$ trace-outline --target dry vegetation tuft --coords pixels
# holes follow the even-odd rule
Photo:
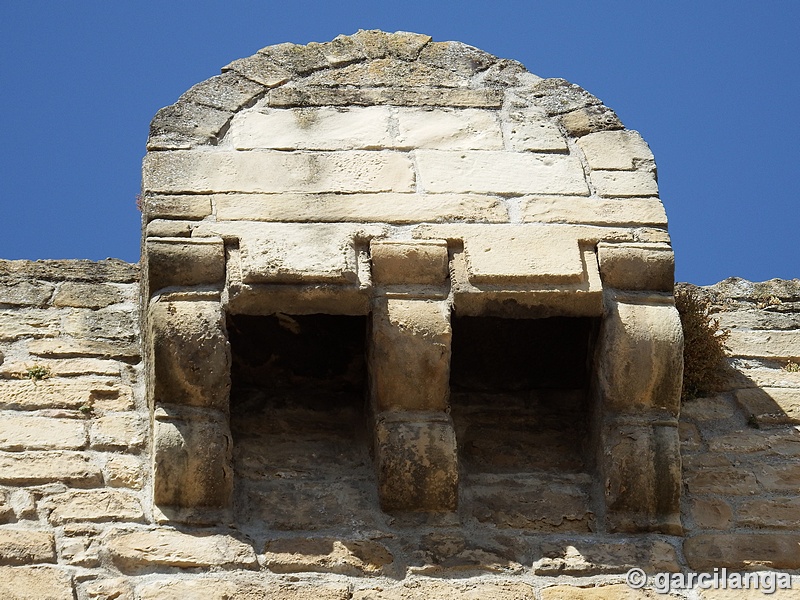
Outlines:
[[[690,288],[680,288],[675,290],[675,300],[684,332],[684,369],[682,393],[682,401],[704,396],[720,390],[726,376],[725,344],[730,332],[720,328],[719,321],[710,316],[710,301]]]

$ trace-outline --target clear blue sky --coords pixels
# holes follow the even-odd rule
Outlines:
[[[460,40],[502,57],[520,60],[530,71],[544,77],[562,77],[587,89],[616,111],[628,128],[639,130],[652,147],[658,165],[661,196],[669,215],[679,280],[708,284],[733,275],[755,280],[800,277],[798,163],[800,120],[794,112],[800,97],[800,1],[745,1],[717,0],[663,2],[566,0],[535,1],[301,1],[75,1],[0,0],[0,120],[4,139],[0,151],[0,258],[115,258],[138,261],[140,220],[135,204],[150,119],[160,107],[171,104],[189,87],[218,73],[224,64],[274,43],[322,41],[363,28],[423,32],[438,40]]]

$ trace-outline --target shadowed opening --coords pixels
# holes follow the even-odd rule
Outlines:
[[[558,317],[539,319],[509,319],[494,317],[454,317],[452,321],[451,409],[457,436],[462,477],[462,500],[466,510],[482,521],[496,522],[503,526],[551,530],[589,531],[591,524],[591,479],[589,475],[589,451],[591,362],[599,319]],[[569,522],[562,518],[562,514],[571,515]]]
[[[370,512],[364,502],[372,502],[375,485],[365,423],[364,399],[367,382],[365,356],[367,321],[366,316],[294,315],[279,314],[267,316],[228,315],[227,325],[232,354],[230,407],[232,436],[234,440],[235,508],[238,521],[272,529],[321,529],[363,519]]]

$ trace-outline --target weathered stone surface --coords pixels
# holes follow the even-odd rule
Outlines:
[[[112,577],[93,581],[87,584],[84,589],[88,600],[134,600],[134,596],[132,584],[127,578],[121,577]]]
[[[171,286],[188,286],[208,284],[221,285],[225,277],[225,256],[222,238],[196,238],[188,239],[180,238],[148,238],[145,243],[149,290],[151,294],[160,289]]]
[[[664,410],[676,416],[679,410],[683,363],[683,332],[677,311],[671,303],[651,303],[637,298],[627,299],[606,297],[606,314],[601,327],[600,342],[602,351],[597,354],[599,379],[605,405],[612,410],[624,412],[652,409]]]
[[[784,388],[760,387],[756,388],[740,389],[735,391],[735,396],[737,401],[750,417],[760,423],[800,423],[800,388]]]
[[[371,396],[374,408],[378,412],[389,410],[445,410],[448,404],[449,390],[451,329],[448,304],[444,302],[422,300],[388,299],[384,301],[377,301],[373,308],[372,333],[368,351],[371,377]],[[425,385],[414,384],[424,381]]]
[[[59,334],[60,317],[56,311],[43,309],[25,309],[21,310],[0,310],[0,341],[13,341],[25,338],[53,337]]]
[[[172,415],[162,409],[158,409],[153,427],[153,473],[154,503],[159,506],[182,508],[206,507],[223,508],[229,506],[233,487],[232,457],[231,453],[232,443],[228,421],[220,415],[209,413],[204,419],[198,415],[185,419],[180,414]]]
[[[144,447],[146,439],[146,426],[144,420],[140,415],[133,413],[111,413],[103,415],[92,420],[90,431],[90,440],[92,449],[125,449],[130,450]]]
[[[395,414],[383,413],[376,418],[375,433],[375,454],[377,464],[381,505],[384,510],[437,511],[455,510],[458,500],[458,471],[456,438],[449,415],[432,413],[413,413],[413,422],[403,411]]]
[[[15,529],[0,529],[0,565],[21,565],[37,563],[56,563],[55,543],[53,533],[46,531]]]
[[[774,465],[766,464],[760,464],[754,468],[755,475],[758,482],[767,492],[796,493],[800,490],[800,463],[792,461],[787,463]]]
[[[574,197],[532,197],[519,199],[523,222],[582,223],[604,225],[627,225],[633,223],[665,227],[668,222],[663,205],[657,198],[646,198],[608,199]]]
[[[397,86],[420,87],[465,87],[465,78],[451,71],[419,62],[410,62],[403,60],[388,57],[367,62],[348,65],[342,68],[319,71],[306,78],[304,83],[311,86],[320,86],[343,87],[347,86],[368,87],[390,87]]]
[[[7,278],[20,278],[53,281],[87,281],[107,283],[130,283],[138,281],[139,269],[138,264],[127,263],[117,259],[107,259],[99,261],[79,260],[39,260],[35,261],[21,260],[0,260],[0,277]]]
[[[784,529],[795,530],[800,522],[800,497],[796,496],[746,499],[737,506],[735,521],[739,526],[763,529]]]
[[[413,187],[413,170],[409,158],[402,153],[353,151],[345,152],[294,152],[290,153],[275,151],[249,152],[228,152],[219,151],[199,153],[179,152],[148,153],[144,160],[143,185],[145,190],[160,192],[260,192],[264,193],[305,192],[317,193],[326,192],[350,193],[355,192],[411,191]]]
[[[55,339],[42,339],[29,342],[28,351],[32,354],[51,358],[92,357],[130,361],[140,357],[139,344],[126,342],[63,338]]]
[[[622,424],[611,421],[603,425],[601,443],[603,449],[601,472],[603,476],[608,528],[613,532],[657,531],[668,534],[682,535],[680,515],[681,475],[678,432],[676,426],[656,425],[639,426]]]
[[[532,85],[529,91],[523,93],[532,100],[534,104],[546,110],[548,114],[553,115],[562,114],[590,106],[600,104],[599,100],[578,86],[559,78],[550,78],[540,80]]]
[[[503,150],[503,137],[495,111],[480,110],[469,108],[455,110],[449,109],[430,110],[406,108],[396,108],[394,115],[397,120],[398,134],[392,147],[407,148],[424,148],[446,150]]]
[[[404,241],[377,241],[373,240],[370,245],[370,254],[372,265],[372,276],[375,283],[388,285],[404,284],[443,285],[448,277],[448,251],[446,242],[442,240],[431,240],[410,242]]]
[[[560,119],[561,123],[566,130],[568,134],[574,137],[579,137],[593,132],[622,129],[623,125],[614,111],[603,105],[593,105],[561,115]]]
[[[239,238],[242,282],[247,283],[290,283],[323,282],[354,283],[358,281],[358,271],[356,245],[384,234],[387,228],[381,225],[361,225],[354,223],[262,223],[227,222],[205,224],[201,230],[212,232],[226,237],[235,236]]]
[[[33,566],[31,567],[0,567],[0,597],[12,600],[74,600],[72,577],[68,571],[56,567],[44,566]]]
[[[568,575],[581,576],[616,573],[624,573],[634,567],[644,568],[648,573],[667,572],[679,572],[681,568],[676,549],[666,541],[649,537],[623,539],[595,539],[583,537],[574,539],[542,541],[535,546],[533,569],[534,574],[548,576]]]
[[[217,141],[218,135],[224,128],[231,116],[230,112],[199,104],[183,99],[172,105],[160,109],[152,120],[147,145],[148,150],[179,149],[187,149],[198,145],[213,144]]]
[[[472,516],[480,522],[499,528],[523,529],[538,532],[577,532],[588,533],[594,529],[594,516],[591,510],[589,493],[586,487],[567,483],[547,482],[545,486],[532,484],[525,485],[510,478],[502,484],[484,485],[471,484],[463,490],[462,496],[470,507]]]
[[[133,489],[137,490],[142,489],[144,482],[144,468],[141,460],[133,456],[121,454],[114,454],[107,458],[104,470],[106,483],[112,487],[120,487]]]
[[[658,196],[658,189],[654,173],[646,171],[601,171],[597,170],[591,172],[591,180],[599,195],[605,197],[635,197]]]
[[[0,420],[0,449],[13,451],[26,450],[64,449],[68,450],[82,448],[86,442],[86,427],[83,421],[75,419],[52,418],[33,416],[17,416],[12,413],[1,415]]]
[[[800,313],[783,313],[754,309],[752,310],[738,310],[734,312],[720,312],[714,314],[714,318],[718,319],[721,327],[735,329],[774,330],[793,330],[800,329]]]
[[[227,194],[213,196],[218,220],[278,221],[289,222],[379,222],[401,224],[411,223],[456,221],[489,222],[508,222],[507,211],[500,199],[492,196],[453,194],[328,194],[321,195],[298,194],[262,195],[256,194]]]
[[[593,170],[633,170],[643,163],[649,166],[653,164],[654,158],[649,147],[638,132],[630,130],[623,130],[619,131],[606,131],[589,134],[579,139],[578,144],[583,151],[589,166]]]
[[[58,451],[30,451],[32,452],[0,453],[0,483],[12,485],[35,485],[56,482],[62,482],[75,487],[93,487],[102,484],[102,475],[97,465],[87,455]]]
[[[439,581],[432,579],[422,579],[386,588],[382,587],[355,591],[352,596],[353,600],[427,600],[435,598],[445,598],[455,600],[483,600],[487,599],[498,600],[534,600],[535,596],[533,588],[526,583],[506,581],[497,583],[493,582],[481,582],[477,583],[469,582],[462,583]]]
[[[5,523],[11,521],[14,517],[14,510],[10,503],[11,498],[7,491],[0,489],[0,523]]]
[[[588,195],[588,189],[581,165],[575,157],[569,155],[487,151],[469,151],[415,150],[420,187],[426,192],[441,193],[537,194]],[[651,194],[612,194],[616,196],[633,195],[643,196]]]
[[[759,491],[757,482],[752,472],[732,467],[723,468],[715,467],[714,468],[698,469],[687,474],[685,481],[688,491],[694,494],[714,494],[738,496],[755,494]]]
[[[73,490],[63,493],[49,496],[42,501],[42,505],[45,509],[50,511],[49,518],[50,523],[54,525],[61,525],[71,522],[105,522],[114,521],[137,522],[142,520],[144,516],[139,500],[132,494],[117,490],[107,489],[97,490]]]
[[[294,573],[312,571],[357,576],[373,576],[382,574],[387,566],[392,564],[394,558],[391,552],[383,545],[370,540],[343,540],[335,538],[286,538],[268,541],[264,553],[264,564],[271,571],[278,573]]]
[[[51,298],[54,287],[51,283],[33,280],[9,278],[9,279],[4,278],[0,280],[0,305],[23,306],[44,306]]]
[[[123,295],[119,288],[113,285],[97,283],[65,282],[58,287],[52,301],[53,305],[58,306],[100,309],[122,301]]]
[[[71,310],[62,320],[62,331],[67,334],[76,338],[103,338],[119,340],[132,340],[136,338],[138,326],[138,315],[129,308],[125,310],[103,309],[99,310],[81,309]]]
[[[631,588],[624,584],[609,585],[593,587],[578,587],[571,585],[560,585],[544,588],[541,593],[543,600],[645,600],[653,597],[645,590]],[[663,597],[670,598],[678,597],[670,594]]]
[[[274,149],[341,150],[391,148],[396,146],[389,129],[392,116],[389,107],[376,106],[372,107],[355,107],[348,109],[338,109],[331,107],[275,109],[263,108],[241,112],[233,119],[227,138],[236,150]]]
[[[317,49],[324,57],[329,64],[335,67],[344,65],[363,60],[367,57],[365,51],[364,47],[351,37],[343,35],[339,35],[330,42],[317,43],[313,42],[308,45]]]
[[[323,477],[316,481],[282,477],[284,470],[275,470],[269,479],[247,489],[237,483],[236,509],[241,520],[260,525],[268,523],[271,529],[282,531],[314,531],[338,528],[357,528],[364,530],[377,528],[375,509],[375,479],[371,477],[364,481],[338,477],[333,485]],[[294,499],[292,503],[285,502],[286,496]]]
[[[704,600],[763,600],[766,596],[773,600],[794,600],[797,596],[797,579],[795,575],[794,581],[789,581],[789,589],[776,588],[779,584],[778,577],[786,574],[767,571],[762,571],[758,573],[747,573],[738,578],[734,575],[729,575],[728,583],[729,589],[706,589],[699,590],[699,599]],[[755,580],[749,578],[749,576],[758,576]],[[733,585],[741,589],[730,589]],[[744,588],[749,586],[749,590]]]
[[[255,552],[251,546],[226,535],[200,534],[188,534],[162,529],[129,533],[111,534],[106,542],[106,546],[115,565],[124,573],[134,573],[140,570],[156,567],[203,568],[214,567],[230,569],[234,568],[253,569],[258,567]]]
[[[153,402],[207,407],[227,410],[230,382],[230,350],[225,331],[224,316],[218,303],[206,300],[188,301],[161,301],[151,303],[149,310],[149,338],[152,352],[151,375],[153,382]]]
[[[497,108],[501,106],[503,98],[503,89],[479,89],[428,87],[380,87],[338,88],[322,86],[309,86],[297,87],[288,85],[269,91],[268,102],[270,106],[282,108],[290,107],[327,106],[366,106],[379,105],[469,108]]]
[[[695,400],[691,400],[683,403],[681,409],[681,416],[701,423],[709,421],[715,421],[727,419],[734,417],[738,412],[734,403],[728,398],[723,395],[714,395]]]
[[[212,77],[192,87],[180,97],[179,101],[194,103],[198,105],[207,106],[231,113],[238,110],[256,99],[264,90],[263,86],[234,72],[225,72],[220,75]]]
[[[272,88],[283,84],[291,79],[292,73],[283,67],[278,65],[269,58],[259,53],[252,55],[252,56],[236,60],[222,68],[223,76],[226,72],[233,71],[250,80],[268,88]]]
[[[287,42],[262,48],[258,53],[268,57],[276,63],[299,75],[304,75],[327,67],[330,65],[320,50],[319,44],[309,44],[305,46]]]
[[[778,359],[800,359],[800,331],[752,331],[732,329],[726,344],[731,355],[739,357],[758,357]]]
[[[597,247],[600,274],[605,286],[625,290],[646,290],[672,292],[674,285],[674,255],[671,247],[667,244],[632,244],[618,243],[614,244],[600,242]]]
[[[540,152],[568,152],[567,142],[553,120],[545,118],[540,109],[522,108],[514,108],[503,115],[503,133],[508,149],[519,152],[527,151]]]
[[[776,533],[730,533],[700,534],[686,539],[683,544],[685,556],[690,567],[696,571],[710,571],[715,568],[727,567],[731,569],[754,570],[767,568],[776,569],[796,569],[800,567],[800,533]]]
[[[458,42],[447,41],[443,42],[428,42],[419,54],[418,61],[444,68],[468,76],[486,69],[497,61],[496,57],[477,48]]]
[[[0,380],[0,405],[7,408],[17,408],[27,410],[50,408],[66,408],[75,409],[84,406],[92,406],[95,400],[119,397],[122,391],[117,381],[108,378],[76,377],[74,378],[50,378],[39,381],[25,380]]]
[[[691,515],[699,529],[727,529],[730,527],[732,518],[732,509],[728,503],[718,498],[710,497],[708,498],[696,498],[691,500]]]
[[[199,220],[211,214],[211,202],[209,196],[197,195],[171,195],[169,196],[150,196],[144,198],[144,213],[146,221],[161,218],[168,218],[194,220]]]
[[[475,284],[507,284],[537,282],[551,285],[583,282],[587,277],[576,233],[572,228],[558,225],[502,225],[446,224],[442,225],[421,226],[413,231],[414,238],[442,239],[463,241],[469,281]]]
[[[228,600],[241,598],[248,600],[349,600],[353,597],[347,584],[315,580],[310,582],[300,583],[265,581],[263,577],[249,578],[238,576],[205,576],[188,579],[166,579],[145,583],[139,586],[137,591],[139,600],[185,600],[189,598],[193,600]]]

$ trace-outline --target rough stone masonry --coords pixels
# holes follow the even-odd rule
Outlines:
[[[623,573],[635,566],[647,571],[800,569],[800,381],[789,367],[800,359],[799,283],[729,280],[707,290],[731,336],[731,374],[727,391],[680,406],[683,334],[673,300],[673,256],[650,148],[595,97],[562,79],[540,79],[517,64],[456,42],[437,42],[419,34],[363,31],[320,44],[269,46],[191,89],[154,118],[143,165],[143,268],[115,261],[0,261],[0,597],[27,599],[284,598],[537,598],[648,598],[653,593],[627,588]],[[741,598],[733,592],[694,589],[670,597]]]

